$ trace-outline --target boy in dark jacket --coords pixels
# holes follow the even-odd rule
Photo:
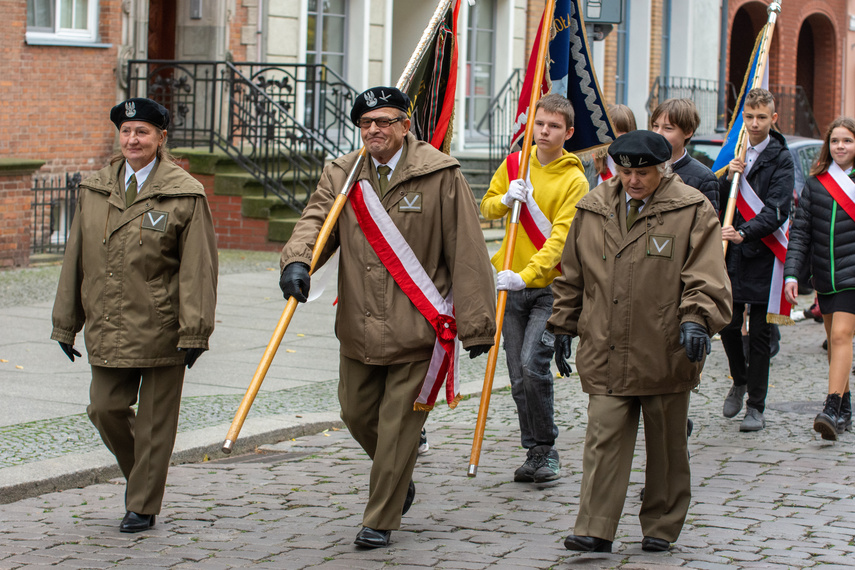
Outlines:
[[[671,98],[658,105],[651,117],[651,130],[665,137],[672,146],[671,166],[674,173],[678,174],[685,184],[697,189],[708,198],[717,213],[720,211],[719,198],[719,181],[710,169],[688,154],[686,146],[694,135],[700,124],[700,117],[694,103],[689,99],[681,99]]]
[[[740,426],[740,431],[758,431],[765,427],[764,409],[768,383],[771,326],[766,319],[775,255],[761,239],[774,233],[788,218],[794,185],[793,159],[781,134],[770,129],[777,119],[774,98],[768,90],[757,88],[748,92],[743,109],[743,119],[748,138],[748,147],[744,162],[737,157],[729,163],[727,175],[720,180],[722,197],[728,196],[734,172],[740,172],[762,205],[749,219],[738,209],[731,224],[722,228],[722,238],[730,241],[726,259],[733,292],[733,320],[721,333],[721,340],[728,358],[733,384],[724,402],[723,415],[729,418],[736,416],[742,408],[744,396],[748,394],[745,416]],[[742,340],[743,313],[746,305],[750,305],[749,314],[749,352],[747,367]]]

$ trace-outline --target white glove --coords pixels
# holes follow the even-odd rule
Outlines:
[[[518,291],[526,288],[526,284],[519,274],[511,270],[505,270],[498,272],[497,281],[497,290],[503,290]]]
[[[519,179],[511,181],[507,192],[502,197],[501,202],[508,207],[513,207],[513,201],[515,200],[525,203],[528,192],[531,192],[531,187],[527,185],[525,180]]]

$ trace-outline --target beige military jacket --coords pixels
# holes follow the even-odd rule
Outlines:
[[[493,344],[495,332],[495,288],[492,271],[474,197],[460,171],[458,162],[408,133],[404,143],[404,151],[392,175],[387,192],[381,202],[442,296],[446,295],[452,285],[458,333],[464,347]],[[436,338],[435,331],[395,282],[363,235],[351,206],[346,204],[320,260],[324,264],[337,247],[341,247],[336,328],[343,356],[369,364],[386,365],[430,359]],[[282,268],[293,262],[311,264],[312,250],[320,229],[356,158],[355,152],[335,160],[325,168],[318,186],[288,242],[282,250],[280,262]],[[377,185],[373,168],[368,158],[363,164],[358,179],[369,179],[376,190]]]
[[[218,269],[216,242],[210,209],[202,185],[176,164],[158,161],[131,207],[125,208],[123,161],[119,161],[97,172],[82,183],[67,245],[53,311],[53,340],[73,344],[76,335],[85,324],[85,344],[91,364],[108,367],[151,367],[183,364],[185,358],[178,348],[208,348],[208,340],[214,328]]]
[[[672,174],[664,177],[629,231],[621,230],[621,209],[625,208],[625,196],[618,176],[600,185],[580,200],[561,260],[563,274],[553,282],[555,301],[548,328],[557,334],[579,336],[576,364],[585,393],[626,396],[667,394],[687,391],[697,385],[703,362],[691,363],[679,341],[681,323],[692,322],[703,324],[712,335],[730,322],[732,310],[731,287],[724,261],[720,225],[713,208],[705,197]]]

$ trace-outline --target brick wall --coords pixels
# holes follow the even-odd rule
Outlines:
[[[257,251],[278,251],[282,249],[283,243],[267,241],[268,225],[267,220],[249,218],[244,217],[241,212],[241,196],[219,196],[214,194],[214,175],[191,173],[204,187],[212,214],[219,249],[243,249]],[[187,159],[179,159],[175,161],[184,169],[189,171],[189,165]]]
[[[235,12],[229,22],[229,49],[235,61],[258,61],[256,48],[257,36],[257,24],[259,0],[236,0],[235,5]]]
[[[649,51],[648,92],[650,91],[657,77],[661,74],[662,68],[662,41],[664,18],[662,0],[651,0],[650,44]],[[646,128],[643,125],[639,125],[640,128]]]
[[[12,166],[13,159],[1,159],[3,168],[0,172],[0,269],[27,266],[29,262],[32,224],[31,206],[32,198],[32,172],[39,167],[38,161],[27,161],[35,164]]]
[[[121,2],[117,0],[100,0],[99,42],[113,45],[108,48],[90,48],[59,46],[34,46],[25,44],[27,2],[3,2],[4,31],[0,36],[0,58],[3,62],[0,83],[3,95],[0,99],[0,156],[47,160],[43,172],[58,172],[96,169],[101,167],[111,154],[115,138],[115,130],[109,120],[109,109],[115,104],[116,90],[115,70],[121,29]]]
[[[796,77],[799,36],[805,24],[813,27],[815,53],[813,106],[814,114],[821,132],[841,111],[841,92],[844,79],[843,68],[843,49],[848,27],[848,0],[807,0],[799,3],[784,2],[776,24],[770,56],[770,84],[797,85]],[[728,30],[732,25],[735,15],[742,7],[753,8],[753,0],[732,0],[729,4]],[[739,86],[743,77],[733,78],[728,76],[728,80]],[[765,22],[763,17],[757,29]],[[852,78],[846,78],[850,83]]]

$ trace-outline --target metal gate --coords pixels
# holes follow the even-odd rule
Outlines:
[[[31,254],[52,253],[63,253],[76,206],[78,188],[81,181],[81,173],[38,176],[34,179],[32,207],[32,227]]]

